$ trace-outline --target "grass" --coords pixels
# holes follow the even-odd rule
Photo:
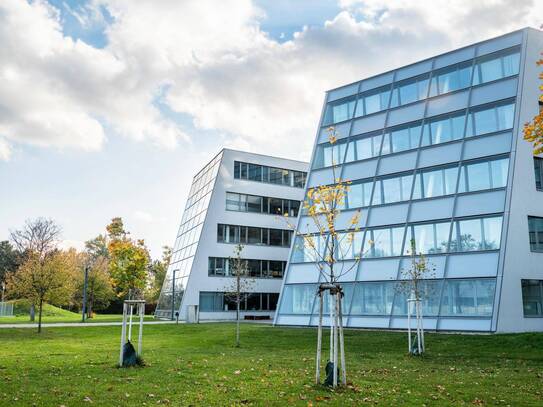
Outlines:
[[[43,304],[42,323],[62,323],[81,322],[81,314],[62,309],[49,304]],[[22,300],[13,301],[14,305],[14,315],[9,317],[0,317],[0,324],[26,324],[31,323],[29,316],[30,308],[28,301]],[[92,318],[87,320],[88,323],[103,322],[117,322],[122,321],[122,315],[110,314],[97,314]],[[145,320],[153,320],[153,316],[145,316]],[[36,309],[35,322],[36,324],[38,320],[38,312]]]
[[[29,329],[0,329],[0,405],[19,406],[67,406],[90,405],[121,406],[169,404],[174,405],[348,405],[373,404],[386,406],[397,405],[482,405],[543,406],[543,334],[497,335],[492,336],[427,334],[427,355],[421,359],[405,355],[406,339],[405,333],[391,332],[346,331],[349,387],[335,392],[313,384],[315,340],[315,330],[303,328],[278,328],[254,324],[242,324],[242,347],[234,348],[234,324],[224,323],[193,325],[149,325],[144,328],[144,359],[147,364],[144,368],[117,369],[120,327],[48,328],[40,335]]]

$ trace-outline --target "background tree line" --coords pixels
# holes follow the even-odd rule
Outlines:
[[[162,258],[153,260],[150,255],[143,239],[133,239],[125,228],[121,218],[117,217],[106,227],[106,232],[87,241],[83,252],[72,248],[64,250],[59,247],[61,232],[60,226],[50,219],[40,218],[29,220],[19,229],[10,231],[10,240],[0,242],[0,282],[5,289],[5,299],[10,300],[24,299],[30,303],[30,319],[34,321],[34,312],[38,313],[38,322],[41,327],[42,306],[46,303],[74,311],[81,311],[82,307],[85,270],[87,268],[87,316],[91,319],[95,311],[109,312],[113,313],[118,312],[123,300],[129,296],[144,298],[150,304],[156,304],[171,256],[171,248],[163,247]]]

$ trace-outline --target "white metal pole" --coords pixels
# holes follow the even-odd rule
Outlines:
[[[123,316],[122,325],[121,336],[120,351],[119,362],[119,366],[123,367],[123,348],[125,343],[126,327],[126,311],[127,305],[123,303]]]
[[[142,340],[143,322],[145,305],[144,303],[140,303],[138,307],[139,315],[139,321],[138,342],[138,353],[137,351],[138,356],[141,356],[142,350]]]
[[[411,353],[411,345],[412,347],[411,340],[411,309],[412,304],[410,300],[408,298],[407,303],[407,315],[408,335],[408,353]]]
[[[320,384],[320,367],[321,361],[322,339],[322,331],[323,309],[323,302],[322,291],[318,293],[319,299],[319,309],[318,332],[317,344],[316,367],[316,384]]]
[[[346,365],[345,360],[344,341],[343,326],[342,303],[342,298],[340,294],[338,294],[338,310],[339,328],[340,350],[341,367],[342,379],[342,384],[346,386]]]
[[[333,357],[334,355],[333,364],[334,369],[333,372],[333,388],[337,387],[337,383],[338,379],[337,375],[338,367],[338,343],[337,320],[337,297],[335,297],[334,300],[334,352]]]
[[[420,311],[420,300],[416,299],[416,308],[417,328],[417,337],[418,353],[420,356],[421,352],[421,330]]]
[[[330,352],[329,361],[333,363],[333,351],[334,343],[333,339],[334,335],[333,312],[333,310],[331,294],[329,294],[328,298],[329,306],[329,310],[330,338]]]
[[[425,352],[425,347],[424,332],[423,317],[422,304],[420,304],[420,311],[421,329],[421,344],[422,352]]]
[[[130,309],[129,322],[128,336],[128,340],[130,341],[132,340],[131,336],[132,332],[132,320],[133,308],[133,304],[131,304],[129,305]]]

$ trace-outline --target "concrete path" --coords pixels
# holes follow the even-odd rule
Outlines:
[[[67,327],[81,327],[104,326],[121,326],[123,322],[120,321],[116,322],[103,322],[81,323],[42,323],[42,328]],[[37,328],[39,324],[35,323],[26,323],[24,324],[0,324],[0,329],[15,328]],[[166,321],[144,321],[143,324],[146,325],[169,324],[174,324],[175,321],[164,320]]]
[[[104,326],[121,326],[123,322],[120,321],[116,322],[109,322],[75,323],[42,323],[42,328],[69,327],[81,327]],[[36,328],[38,327],[37,323],[13,324],[0,324],[0,329],[27,328]],[[272,326],[272,320],[242,320],[241,323],[259,324]],[[159,320],[157,321],[144,321],[143,324],[146,325],[175,324],[175,321],[165,320]],[[225,323],[229,322],[234,324],[235,320],[219,320],[215,321],[209,320],[204,321],[200,321],[200,323],[216,323],[220,322]],[[179,324],[184,324],[185,322],[179,320]]]

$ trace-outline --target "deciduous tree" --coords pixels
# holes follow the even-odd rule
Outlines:
[[[29,264],[33,264],[37,261],[43,267],[48,257],[56,251],[61,232],[61,227],[51,219],[41,217],[35,219],[27,220],[22,228],[10,232],[11,239],[16,248],[23,255],[23,263],[27,260],[32,260]],[[37,303],[31,302],[30,320],[34,321],[34,310]]]
[[[149,254],[147,249],[143,240],[133,240],[128,238],[128,234],[125,230],[121,218],[114,218],[111,223],[107,228],[109,235],[108,251],[109,255],[109,271],[111,279],[119,297],[124,297],[132,293],[140,292],[145,289],[147,280],[147,275],[149,260]]]
[[[229,259],[230,273],[233,278],[226,286],[224,296],[229,300],[235,302],[236,306],[236,347],[240,347],[240,310],[242,302],[246,301],[252,294],[251,292],[256,281],[248,276],[248,265],[247,260],[242,259],[243,245],[237,244],[234,248],[234,256]]]
[[[38,333],[41,333],[43,306],[45,302],[56,304],[64,304],[69,302],[73,294],[73,269],[68,255],[64,252],[56,251],[42,259],[35,253],[30,254],[16,272],[10,275],[8,285],[10,292],[15,293],[21,297],[29,299],[34,304],[38,305]]]
[[[332,158],[331,172],[333,181],[332,185],[321,185],[309,188],[302,206],[303,210],[300,221],[298,226],[294,225],[285,213],[285,218],[290,228],[294,230],[296,238],[295,249],[304,253],[305,258],[314,263],[318,270],[321,283],[317,292],[320,301],[317,355],[316,382],[319,383],[323,310],[323,295],[329,292],[330,306],[331,342],[330,359],[333,371],[333,386],[337,386],[338,356],[338,346],[340,351],[342,382],[346,385],[346,375],[344,354],[342,312],[341,305],[341,299],[343,295],[343,289],[340,282],[342,277],[357,267],[361,258],[362,243],[360,229],[360,220],[361,214],[359,210],[354,211],[351,216],[344,216],[342,221],[338,222],[345,205],[351,182],[340,177],[338,173],[339,167],[338,163],[342,160],[340,156],[342,149],[337,145],[338,135],[334,127],[329,127],[328,136]]]

